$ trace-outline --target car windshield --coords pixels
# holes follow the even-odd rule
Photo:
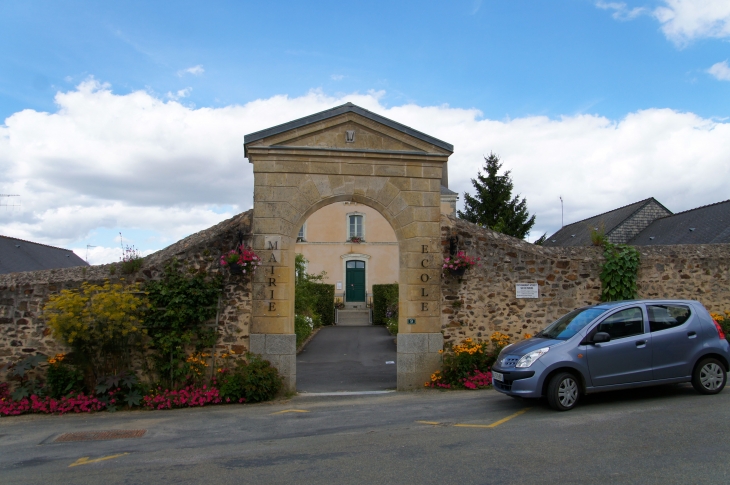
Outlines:
[[[572,337],[597,317],[607,311],[607,308],[590,307],[575,310],[563,316],[554,322],[536,336],[553,339],[566,340]]]

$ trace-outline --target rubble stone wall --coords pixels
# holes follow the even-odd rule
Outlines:
[[[466,338],[485,340],[494,332],[499,331],[517,339],[528,333],[533,334],[563,314],[575,308],[600,302],[601,283],[599,277],[603,260],[603,249],[594,247],[541,247],[451,217],[441,216],[441,232],[444,257],[449,257],[450,238],[458,236],[458,250],[464,250],[468,255],[481,258],[480,266],[469,269],[463,277],[442,276],[442,330],[446,343],[459,342]],[[641,262],[638,278],[639,298],[699,299],[709,311],[730,310],[730,244],[714,244],[710,245],[640,246]],[[538,283],[538,299],[516,299],[515,283]]]
[[[205,272],[214,274],[226,269],[219,266],[220,255],[237,246],[239,232],[244,236],[244,244],[251,245],[251,210],[188,237],[162,250],[145,257],[143,265],[139,271],[130,275],[123,275],[119,264],[110,264],[28,272],[0,275],[0,366],[9,361],[16,361],[26,356],[38,353],[50,355],[70,350],[54,340],[42,314],[42,309],[50,296],[63,290],[79,288],[83,282],[102,284],[107,280],[118,283],[123,277],[126,281],[140,283],[161,277],[167,264],[176,258],[188,272]],[[251,319],[251,282],[240,276],[232,276],[225,272],[218,323],[219,338],[217,347],[218,351],[231,351],[242,353],[249,349],[249,330]],[[209,324],[215,325],[214,318]]]

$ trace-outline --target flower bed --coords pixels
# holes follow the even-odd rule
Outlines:
[[[476,342],[469,338],[458,344],[452,346],[444,351],[440,351],[443,355],[442,369],[433,373],[430,381],[425,383],[425,387],[445,389],[482,389],[489,388],[492,383],[491,367],[502,349],[509,344],[510,337],[496,331],[490,337],[489,341],[481,342]],[[530,338],[527,333],[524,338]]]

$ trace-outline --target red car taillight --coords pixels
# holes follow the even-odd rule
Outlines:
[[[722,328],[716,320],[713,320],[713,322],[715,326],[718,333],[720,339],[722,340],[726,338],[726,337]]]

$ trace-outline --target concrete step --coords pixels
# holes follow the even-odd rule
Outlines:
[[[338,311],[338,321],[337,325],[342,326],[355,326],[370,325],[369,316],[369,309],[361,310],[352,310],[344,309]]]

